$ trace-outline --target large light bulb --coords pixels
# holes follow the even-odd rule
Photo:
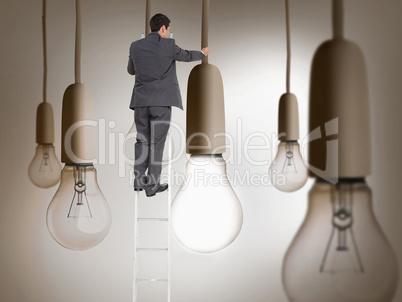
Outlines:
[[[282,141],[278,147],[278,152],[269,169],[270,171],[271,183],[279,190],[285,192],[293,192],[303,187],[307,181],[308,177],[308,170],[304,163],[303,159],[300,153],[300,147],[297,141]]]
[[[47,226],[53,238],[62,246],[74,250],[83,250],[88,249],[97,245],[105,238],[109,231],[111,223],[111,216],[110,209],[98,185],[96,175],[96,171],[92,164],[66,164],[62,172],[60,187],[53,198],[48,208],[47,215]]]
[[[285,289],[290,301],[299,302],[390,302],[397,288],[398,268],[395,255],[391,247],[374,216],[371,199],[371,191],[363,179],[341,179],[336,185],[318,180],[310,192],[309,197],[309,206],[306,218],[286,254],[283,267],[283,278]]]
[[[47,188],[51,187],[55,185],[59,182],[62,167],[55,153],[55,149],[53,144],[38,144],[36,148],[36,152],[34,157],[30,164],[28,171],[29,178],[34,185],[41,188]]]
[[[226,171],[226,164],[221,155],[191,155],[186,167],[186,172],[185,179],[176,196],[172,204],[171,218],[172,222],[172,229],[177,239],[186,247],[194,251],[203,253],[216,252],[230,245],[235,239],[241,230],[243,219],[242,207],[229,181]]]

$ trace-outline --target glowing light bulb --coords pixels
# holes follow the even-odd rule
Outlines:
[[[48,208],[47,215],[47,226],[52,236],[58,243],[64,247],[75,250],[83,250],[88,249],[97,245],[105,238],[109,231],[111,223],[111,216],[110,209],[105,198],[99,188],[96,177],[96,171],[92,164],[66,164],[62,172],[60,187],[53,198]]]
[[[285,289],[290,301],[295,302],[390,302],[397,288],[398,272],[398,267],[395,255],[391,247],[374,216],[371,199],[371,191],[363,179],[341,179],[336,185],[320,180],[318,180],[310,192],[309,197],[309,206],[306,218],[286,254],[283,267],[283,277]]]
[[[308,177],[308,171],[306,166],[300,153],[300,147],[297,141],[282,141],[278,147],[278,152],[276,157],[269,168],[270,172],[271,182],[278,190],[285,192],[293,192],[303,187],[307,181]]]
[[[55,185],[59,182],[62,168],[60,163],[55,153],[55,149],[53,144],[38,144],[36,148],[36,152],[34,157],[31,163],[28,170],[28,174],[31,181],[35,186],[42,188],[47,188],[51,187]]]
[[[172,204],[171,218],[172,222],[172,229],[177,239],[186,247],[194,251],[203,253],[216,252],[230,245],[235,239],[241,230],[243,219],[242,207],[229,181],[226,171],[226,164],[221,155],[191,155],[186,167],[186,174],[185,179],[176,196]]]

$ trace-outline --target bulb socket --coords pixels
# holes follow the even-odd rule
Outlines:
[[[278,124],[278,136],[279,134],[278,140],[283,141],[297,141],[299,138],[299,124],[298,103],[297,99],[295,95],[291,93],[286,93],[281,96],[279,103]]]
[[[54,121],[53,110],[51,104],[42,102],[44,103],[39,104],[37,109],[36,122],[36,144],[50,144],[54,143]]]
[[[214,65],[202,63],[194,67],[190,74],[188,82],[187,99],[186,143],[186,152],[189,154],[221,154],[225,152],[225,121],[224,98],[224,94],[222,78],[219,69]]]
[[[310,84],[309,141],[309,154],[310,176],[328,179],[349,178],[359,178],[370,174],[371,169],[370,138],[370,119],[367,77],[365,62],[360,48],[354,43],[341,38],[335,38],[320,45],[313,58]]]
[[[91,90],[85,85],[81,83],[76,83],[69,86],[66,90],[63,97],[62,120],[62,148],[61,161],[64,163],[79,164],[90,163],[94,161],[96,157],[96,130],[97,122],[95,121],[94,106]]]

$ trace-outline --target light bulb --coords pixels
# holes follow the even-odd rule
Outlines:
[[[47,188],[51,187],[55,185],[59,182],[62,168],[60,163],[55,153],[55,149],[53,144],[38,144],[36,148],[36,152],[34,157],[30,164],[28,171],[29,178],[34,185],[41,188]]]
[[[242,226],[243,218],[242,208],[238,198],[229,182],[226,172],[226,164],[221,155],[191,155],[186,167],[186,172],[185,179],[176,196],[172,204],[171,217],[172,222],[171,224],[173,232],[178,240],[186,247],[197,252],[207,253],[219,251],[232,243],[240,232]]]
[[[105,238],[109,231],[111,223],[111,215],[109,206],[98,185],[96,175],[96,171],[92,164],[66,164],[62,172],[60,187],[53,198],[47,210],[47,226],[53,238],[62,246],[74,250],[83,250],[88,249],[97,245]]]
[[[390,245],[380,227],[373,213],[371,198],[371,191],[363,179],[342,179],[336,184],[331,184],[322,180],[318,180],[309,193],[309,204],[306,218],[286,254],[283,267],[283,279],[285,290],[291,302],[390,302],[397,288],[398,272],[398,267],[395,255]]]
[[[307,181],[308,177],[308,171],[306,166],[300,153],[300,147],[297,141],[282,141],[278,147],[278,152],[269,169],[270,171],[271,183],[279,190],[285,192],[293,192],[303,187]]]

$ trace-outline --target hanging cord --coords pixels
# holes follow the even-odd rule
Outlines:
[[[207,47],[208,45],[208,41],[209,21],[209,11],[210,1],[208,0],[203,0],[202,13],[202,33],[201,48]],[[208,56],[207,56],[202,60],[202,64],[208,64]]]
[[[150,28],[151,10],[151,0],[146,0],[146,8],[145,25],[145,35],[148,36],[150,32]]]
[[[42,27],[43,47],[44,68],[43,73],[43,102],[46,103],[47,101],[47,52],[46,33],[46,0],[43,0],[43,4],[42,23]]]
[[[287,57],[286,76],[286,92],[289,93],[290,93],[290,80],[291,62],[291,50],[290,31],[290,27],[289,6],[289,2],[290,1],[286,0],[286,25],[287,45]]]
[[[81,0],[76,0],[76,29],[75,60],[75,83],[81,83],[81,30],[82,26],[81,9]]]
[[[343,12],[343,0],[333,0],[333,34],[335,39],[342,39],[344,35]]]

